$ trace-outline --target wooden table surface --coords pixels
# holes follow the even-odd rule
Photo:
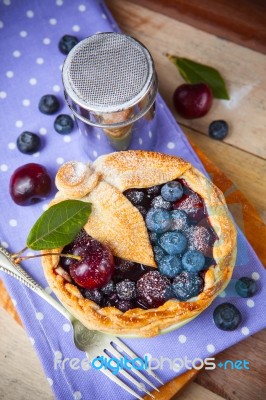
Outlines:
[[[152,11],[145,1],[145,7],[138,5],[132,0],[107,0],[107,4],[123,31],[137,38],[147,46],[154,58],[159,78],[161,94],[181,125],[188,138],[196,144],[234,183],[246,196],[256,208],[262,218],[266,221],[266,189],[265,185],[266,169],[265,157],[266,153],[266,58],[263,54],[199,30],[188,24],[169,17],[160,12]],[[220,399],[237,400],[261,400],[265,398],[266,380],[265,348],[266,337],[265,331],[252,336],[220,354],[215,358],[218,362],[227,359],[248,359],[253,368],[249,371],[225,371],[221,369],[201,372],[196,379],[179,395],[178,399],[216,400]],[[1,384],[0,399],[14,400],[39,398],[43,400],[54,398],[31,344],[24,331],[5,311],[0,308],[0,380]],[[172,95],[175,88],[183,82],[176,69],[165,57],[165,53],[171,53],[214,66],[220,71],[225,78],[231,97],[230,101],[215,100],[212,108],[208,115],[200,119],[187,121],[177,116],[172,108]],[[230,126],[230,133],[224,142],[213,141],[207,136],[208,126],[211,120],[224,119],[228,121]]]

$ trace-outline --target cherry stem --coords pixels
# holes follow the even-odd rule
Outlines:
[[[23,249],[18,252],[11,255],[11,258],[14,259],[18,258],[20,254],[21,254],[27,250],[28,248],[29,247],[24,247]]]
[[[57,255],[61,257],[65,257],[74,259],[79,261],[83,258],[80,256],[71,254],[67,254],[57,253],[51,252],[42,254],[38,254],[30,256],[21,257],[17,256],[22,253],[20,252],[16,254],[11,255],[13,259],[14,257],[15,263],[19,264],[18,263],[24,260],[29,259],[40,257],[53,255]]]

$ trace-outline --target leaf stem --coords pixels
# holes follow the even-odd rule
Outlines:
[[[74,259],[79,261],[83,258],[81,256],[70,254],[65,254],[53,252],[48,252],[50,253],[38,254],[30,256],[20,257],[14,254],[13,256],[12,254],[12,258],[14,258],[16,264],[17,264],[24,260],[29,259],[40,257],[44,256],[57,255],[61,257],[65,257]],[[21,254],[19,253],[18,253],[16,254]]]

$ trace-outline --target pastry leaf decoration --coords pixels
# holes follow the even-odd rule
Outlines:
[[[29,233],[27,240],[27,247],[36,250],[53,249],[67,245],[71,242],[86,223],[91,212],[91,204],[89,203],[77,200],[66,200],[52,206],[40,216],[38,220],[37,220]]]
[[[192,84],[199,83],[205,83],[211,88],[214,97],[219,99],[230,100],[228,92],[226,88],[225,82],[219,71],[214,68],[207,65],[195,62],[186,58],[183,58],[167,54],[168,59],[176,65],[181,75],[185,81]]]

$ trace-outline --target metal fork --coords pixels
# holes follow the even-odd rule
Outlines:
[[[119,360],[125,356],[120,352],[123,351],[128,359],[128,355],[131,359],[140,358],[117,337],[98,332],[87,328],[64,307],[44,290],[22,267],[14,262],[9,252],[4,248],[0,246],[0,270],[12,276],[36,293],[45,300],[64,316],[72,324],[73,330],[73,340],[76,347],[80,350],[85,352],[89,359],[94,359],[98,357],[105,357],[108,361],[113,357]],[[153,398],[155,397],[145,386],[144,382],[151,387],[159,392],[155,385],[142,373],[134,368],[130,368],[132,372],[143,381],[142,383],[122,368],[118,372],[131,382],[139,391],[144,392]],[[110,370],[102,367],[100,371],[106,375],[110,379],[132,395],[141,400],[142,397]],[[144,370],[162,385],[163,383],[150,368]]]

